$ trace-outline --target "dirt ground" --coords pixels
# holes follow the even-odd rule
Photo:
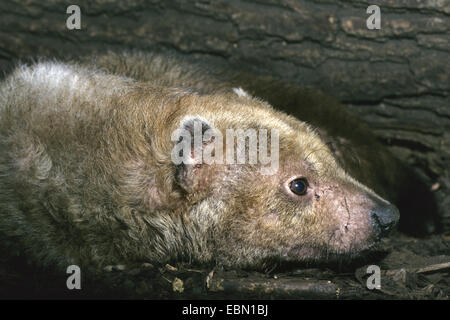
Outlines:
[[[67,274],[57,275],[34,269],[24,263],[20,258],[6,261],[4,253],[0,266],[0,298],[7,299],[56,299],[210,299],[433,299],[450,300],[450,236],[435,235],[422,239],[396,234],[382,243],[367,262],[355,262],[350,265],[338,265],[309,268],[291,268],[287,270],[273,270],[262,273],[239,270],[207,269],[194,269],[181,265],[156,266],[149,264],[128,267],[123,271],[121,266],[109,268],[100,276],[83,275],[81,290],[68,290],[66,286]],[[379,265],[381,272],[381,289],[367,289],[367,278],[373,274],[366,272],[369,264]]]

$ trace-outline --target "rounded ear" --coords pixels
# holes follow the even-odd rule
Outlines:
[[[204,162],[203,153],[206,146],[214,142],[216,135],[210,132],[217,132],[205,119],[199,116],[187,116],[182,119],[178,128],[172,135],[172,140],[175,144],[172,153],[172,160],[176,166],[176,171],[175,175],[176,181],[182,188],[188,192],[196,191],[200,188],[206,187],[204,183],[200,183],[205,180],[205,166],[208,164]]]

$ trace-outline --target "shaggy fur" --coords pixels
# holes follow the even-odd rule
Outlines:
[[[396,210],[372,190],[353,179],[342,167],[338,159],[316,130],[309,125],[274,109],[267,102],[254,97],[229,77],[225,81],[208,71],[160,55],[138,54],[110,54],[87,59],[82,63],[42,62],[29,66],[21,66],[0,85],[0,239],[11,248],[22,252],[35,264],[65,268],[71,264],[100,268],[108,265],[135,262],[159,262],[182,261],[260,268],[270,261],[322,261],[331,255],[355,255],[373,245],[381,234],[372,217],[374,209],[389,208],[394,222],[399,219]],[[259,164],[197,164],[175,165],[170,158],[174,144],[170,137],[176,129],[187,128],[186,117],[200,121],[205,125],[221,132],[227,129],[278,129],[280,134],[280,168],[274,175],[261,175]],[[306,196],[297,196],[289,191],[288,183],[295,177],[305,177],[309,186]]]

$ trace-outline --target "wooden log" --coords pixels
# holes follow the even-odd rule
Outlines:
[[[214,293],[219,293],[225,297],[258,298],[271,299],[275,298],[316,299],[336,299],[338,287],[330,281],[322,280],[307,280],[295,277],[271,278],[258,276],[240,277],[217,272],[208,274],[207,287],[209,292]]]

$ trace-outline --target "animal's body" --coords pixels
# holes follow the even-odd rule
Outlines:
[[[379,154],[380,164],[367,164],[369,170],[349,166],[351,156],[343,149],[332,149],[325,138],[335,133],[333,126],[316,128],[274,109],[265,101],[250,94],[257,88],[244,80],[239,88],[239,79],[227,75],[225,80],[214,74],[160,55],[126,54],[110,54],[82,63],[42,62],[29,66],[21,66],[0,85],[0,236],[4,244],[23,253],[35,264],[63,269],[72,264],[101,268],[107,265],[135,262],[157,262],[184,261],[259,268],[273,262],[300,262],[323,261],[331,257],[354,256],[372,247],[382,235],[394,227],[398,220],[398,209],[363,183],[375,188],[390,180],[383,176],[379,180],[371,169],[393,158],[386,153]],[[184,155],[185,163],[173,163],[173,150],[178,140],[172,137],[176,129],[191,134],[199,124],[202,133],[208,130],[225,135],[226,129],[276,130],[279,134],[279,160],[274,173],[262,174],[262,164],[210,163],[198,162],[194,150]],[[204,148],[215,139],[205,139],[200,147]],[[305,90],[306,101],[315,102]]]

